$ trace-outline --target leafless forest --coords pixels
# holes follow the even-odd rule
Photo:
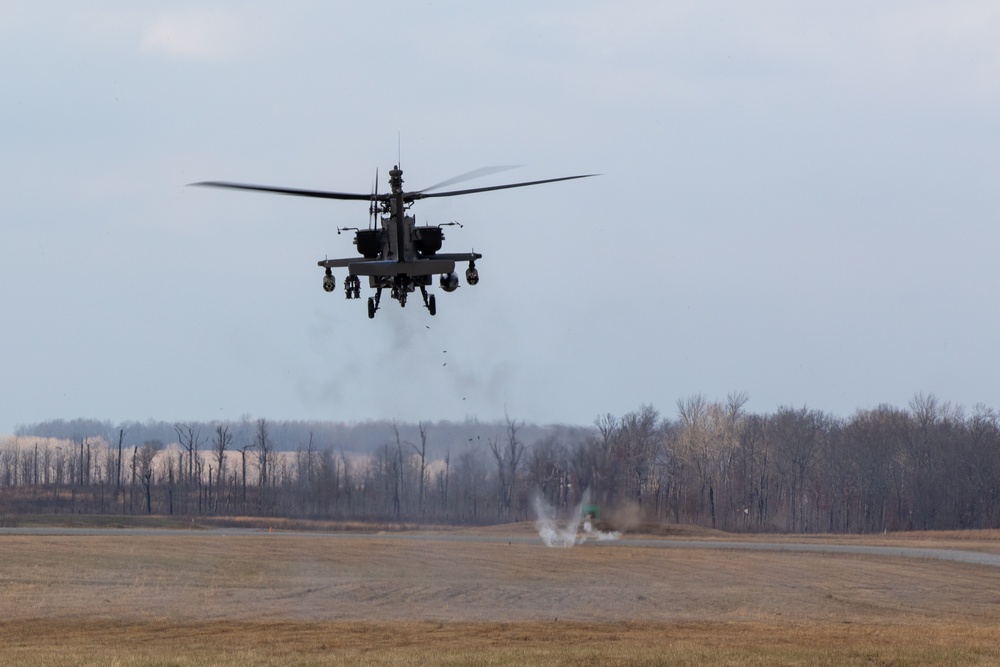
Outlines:
[[[970,413],[926,395],[915,396],[906,409],[880,405],[843,418],[804,408],[783,408],[766,415],[746,412],[747,395],[731,394],[725,402],[693,396],[679,402],[673,418],[648,405],[623,415],[602,414],[590,428],[540,427],[524,424],[510,416],[503,423],[367,424],[364,432],[328,423],[272,422],[262,418],[207,424],[112,424],[96,422],[57,422],[20,428],[15,436],[0,441],[0,522],[32,513],[138,514],[277,517],[428,524],[489,524],[533,519],[532,497],[539,493],[550,505],[571,511],[585,496],[601,507],[605,519],[627,516],[640,521],[694,524],[731,531],[866,533],[885,531],[1000,527],[1000,413],[979,405]]]

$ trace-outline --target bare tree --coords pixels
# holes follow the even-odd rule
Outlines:
[[[627,497],[642,506],[645,491],[650,489],[649,483],[652,478],[652,473],[658,447],[662,444],[660,428],[660,416],[657,410],[650,405],[642,405],[639,410],[625,414],[619,423],[618,436],[615,441],[616,449],[615,456],[621,462],[624,478]]]
[[[151,514],[151,492],[153,481],[153,462],[157,454],[163,448],[163,442],[154,440],[152,441],[146,441],[138,451],[138,473],[144,490],[145,496],[146,513]]]
[[[418,422],[418,428],[420,439],[420,444],[419,448],[412,443],[408,443],[412,447],[419,458],[419,487],[418,494],[419,512],[422,518],[425,513],[424,491],[427,466],[426,450],[427,440],[427,425],[423,422]]]
[[[200,433],[195,427],[184,424],[175,424],[174,428],[178,437],[178,441],[185,452],[187,456],[185,480],[190,483],[194,481],[196,469],[196,460],[198,456],[199,447],[201,443]],[[185,471],[182,465],[180,472],[183,476]]]
[[[442,513],[446,519],[449,515],[449,492],[450,470],[450,448],[446,453],[443,461],[444,465],[443,470],[440,470],[437,475],[437,481],[439,496],[439,500]]]
[[[215,492],[212,510],[215,511],[218,509],[218,499],[219,491],[223,486],[225,482],[225,468],[226,450],[232,442],[233,437],[229,432],[229,426],[220,424],[216,426],[215,436],[213,440],[213,453],[216,464],[216,475]]]
[[[548,504],[559,507],[567,505],[569,501],[570,467],[568,449],[555,433],[551,433],[532,445],[528,458],[526,475],[530,485],[540,493]]]
[[[963,504],[959,522],[961,528],[995,528],[998,524],[1000,504],[1000,428],[1000,414],[984,405],[976,405],[974,415],[969,419],[964,445],[959,452],[959,464],[964,477],[960,484],[967,489],[967,495]]]
[[[609,412],[595,419],[595,426],[600,437],[579,447],[576,458],[576,465],[578,469],[578,476],[584,487],[592,488],[594,500],[605,505],[612,503],[618,489],[620,465],[617,457],[619,432],[619,420]]]
[[[481,452],[468,449],[459,454],[455,465],[451,484],[455,490],[451,495],[456,505],[455,514],[459,523],[480,523],[489,510],[488,497],[486,492],[488,477]],[[498,506],[496,514],[500,515]]]
[[[131,473],[129,495],[129,512],[134,514],[134,498],[135,486],[138,475],[137,471],[138,459],[138,446],[134,446],[131,462]]]
[[[271,440],[266,419],[260,418],[256,423],[255,447],[258,453],[259,475],[258,491],[259,495],[259,506],[263,511],[266,501],[270,499],[266,497],[268,493],[270,469],[273,457],[273,444]]]
[[[917,394],[910,402],[912,420],[909,435],[906,439],[906,455],[907,473],[911,480],[909,502],[913,509],[913,520],[917,529],[939,529],[953,524],[954,518],[948,512],[957,504],[955,478],[959,475],[957,459],[951,449],[958,446],[962,438],[960,424],[965,421],[961,409],[953,408],[949,403],[940,401],[933,395]]]
[[[900,489],[905,435],[909,427],[909,417],[905,412],[886,405],[882,405],[870,410],[859,410],[845,426],[846,448],[855,462],[858,488],[854,503],[858,520],[850,522],[861,532],[881,532],[889,528],[890,520],[898,528],[891,516],[899,517],[902,513]]]
[[[802,504],[807,500],[806,488],[807,477],[816,461],[822,444],[821,439],[826,431],[826,417],[818,411],[811,411],[804,407],[798,410],[788,407],[781,407],[769,423],[769,435],[775,455],[775,463],[788,491],[788,529],[794,531],[809,531],[808,517]]]
[[[503,515],[510,519],[513,509],[513,501],[515,497],[516,481],[521,459],[524,453],[524,446],[518,438],[518,431],[522,428],[520,424],[506,416],[507,429],[506,434],[506,443],[500,444],[500,435],[488,440],[488,445],[495,458],[498,468],[498,515]]]
[[[739,444],[739,429],[743,406],[747,400],[746,394],[729,394],[726,404],[712,402],[704,405],[701,422],[694,427],[698,434],[694,439],[695,466],[699,476],[702,494],[707,486],[709,512],[713,529],[718,527],[719,507],[735,509],[731,491],[733,466]],[[724,529],[730,526],[730,512],[724,512]]]
[[[126,431],[126,428],[120,428],[118,436],[117,459],[116,472],[116,492],[121,492],[122,464],[122,458],[123,442]]]
[[[387,478],[387,497],[391,498],[393,515],[398,522],[401,518],[404,484],[404,470],[402,450],[402,443],[397,422],[393,421],[392,426],[394,432],[396,445],[395,452],[390,453],[388,445],[385,450],[385,457]]]

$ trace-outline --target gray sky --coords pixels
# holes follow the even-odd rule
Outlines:
[[[494,419],[588,424],[601,412],[624,413],[648,402],[673,415],[675,401],[698,392],[713,400],[744,390],[754,412],[804,405],[843,415],[884,402],[903,407],[919,391],[966,406],[999,406],[1000,249],[1000,6],[995,2],[503,2],[8,2],[0,4],[0,171],[0,305],[4,320],[0,365],[0,432],[47,418],[234,419],[245,413],[275,419]],[[525,166],[468,183],[469,187],[598,171],[600,178],[416,203],[413,210],[422,225],[458,220],[466,227],[446,227],[448,252],[482,252],[480,285],[438,295],[438,316],[388,300],[372,322],[360,302],[322,292],[319,259],[353,254],[350,235],[337,235],[336,226],[366,226],[368,205],[183,187],[194,180],[223,180],[369,193],[377,168],[381,189],[399,156],[408,189],[418,189],[484,165]]]

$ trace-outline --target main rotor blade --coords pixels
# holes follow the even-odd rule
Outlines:
[[[377,201],[387,199],[387,195],[345,193],[302,189],[246,184],[218,181],[208,181],[188,184],[192,186],[214,187],[219,188],[247,190],[305,197],[344,200]]]
[[[403,199],[414,200],[426,198],[454,196],[460,195],[528,186],[597,176],[599,174],[586,174],[573,176],[509,184],[462,190],[451,191],[432,193],[418,192],[405,194]]]
[[[461,174],[436,184],[423,189],[419,192],[426,192],[457,183],[517,168],[522,165],[507,165],[503,166],[487,166]]]

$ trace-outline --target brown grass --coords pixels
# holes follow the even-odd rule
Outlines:
[[[278,532],[235,536],[167,531],[135,536],[0,536],[0,664],[48,665],[507,664],[919,664],[1000,664],[1000,568],[930,560],[827,554],[635,547],[590,544],[568,549],[549,549],[534,543],[483,541],[462,534],[426,536],[289,535]]]
[[[521,665],[525,664],[718,665],[829,665],[852,664],[897,665],[995,665],[1000,658],[996,632],[980,626],[944,625],[918,627],[815,624],[714,623],[710,622],[673,624],[549,622],[531,623],[334,622],[222,621],[196,624],[165,621],[136,623],[78,622],[69,624],[58,620],[0,624],[4,664],[33,665],[333,665],[356,664],[403,665]]]

